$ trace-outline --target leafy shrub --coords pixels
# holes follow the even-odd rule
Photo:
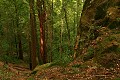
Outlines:
[[[17,57],[11,56],[4,54],[2,54],[0,58],[0,60],[4,61],[5,62],[15,63],[17,63],[15,64],[20,63],[20,61]]]

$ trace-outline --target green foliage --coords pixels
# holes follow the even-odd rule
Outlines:
[[[3,40],[1,44],[2,45],[2,49],[5,51],[7,51],[9,49],[9,45],[7,41],[8,40]]]
[[[72,59],[74,58],[70,57],[71,56],[66,54],[58,55],[57,53],[56,57],[57,55],[56,60],[55,58],[53,62],[55,62],[55,65],[64,66],[65,66],[70,62],[74,60]]]
[[[81,0],[65,0],[67,1],[61,0],[53,0],[53,11],[52,8],[52,2],[50,1],[45,1],[47,17],[46,18],[46,28],[45,26],[46,32],[46,43],[47,47],[46,51],[48,56],[48,60],[52,55],[52,61],[56,61],[61,63],[62,64],[66,64],[71,61],[72,61],[72,57],[74,50],[73,51],[75,41],[75,37],[77,33],[77,29],[79,21],[79,19],[82,9],[83,4]],[[29,25],[29,5],[28,0],[3,0],[1,1],[0,2],[0,55],[1,55],[0,59],[4,61],[19,63],[19,61],[16,57],[15,59],[16,55],[18,58],[17,52],[18,53],[19,49],[19,45],[18,32],[21,35],[22,47],[24,55],[23,55],[25,59],[23,59],[29,63],[29,45],[30,35],[29,30],[30,32]],[[68,48],[68,35],[67,28],[65,20],[65,16],[64,9],[66,9],[67,13],[67,19],[70,31],[70,48]],[[36,4],[34,6],[35,6],[36,24],[38,39],[39,41],[40,34],[39,29],[39,25],[38,14]],[[51,44],[50,40],[48,39],[52,37],[49,34],[49,27],[50,27],[53,26],[52,30],[53,35],[52,42],[52,47],[50,46]],[[62,50],[60,53],[60,44],[62,46]],[[40,46],[38,42],[38,46],[36,47]],[[5,54],[9,54],[10,55],[5,55]],[[60,36],[62,36],[62,40],[61,38]],[[17,54],[15,55],[12,54]],[[34,2],[36,3],[36,1]],[[61,42],[63,43],[60,43]]]
[[[22,61],[20,60],[16,57],[11,55],[3,54],[2,54],[0,58],[1,61],[12,63],[18,64]]]
[[[72,65],[72,67],[78,68],[82,66],[79,64],[74,64],[76,65]]]
[[[26,80],[36,80],[32,77],[31,77]]]
[[[116,78],[115,80],[120,80],[120,78]]]
[[[83,60],[86,61],[93,58],[95,53],[94,52],[94,48],[90,47],[88,48],[88,52],[85,56],[84,54]]]

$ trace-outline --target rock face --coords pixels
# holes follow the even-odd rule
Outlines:
[[[116,66],[117,63],[119,63],[120,55],[120,31],[115,29],[113,31],[113,29],[111,30],[106,27],[103,27],[98,30],[99,34],[99,36],[95,39],[90,41],[89,45],[88,46],[85,54],[84,54],[84,58],[82,59],[86,60],[86,59],[88,60],[93,58],[94,61],[101,65],[105,67],[109,67],[108,68]],[[82,51],[84,52],[84,50]]]
[[[99,35],[98,28],[99,30],[102,26],[103,28],[106,27],[111,30],[111,29],[115,29],[115,28],[120,30],[120,1],[118,0],[86,0],[84,5],[83,8],[83,9],[80,20],[80,24],[78,32],[78,36],[80,36],[79,39],[76,39],[76,45],[80,46],[77,49],[75,49],[81,53],[83,48],[87,46],[88,46],[89,41],[92,40],[96,39]]]
[[[78,36],[80,36],[78,40],[80,40],[76,42],[76,45],[78,45],[78,48],[76,50],[79,54],[77,55],[82,55],[84,56],[83,59],[84,60],[94,59],[94,61],[101,65],[105,67],[112,67],[116,65],[115,61],[116,62],[119,62],[120,56],[120,0],[86,0],[83,9],[82,14],[80,20],[80,24],[79,29]],[[107,64],[109,65],[106,65]]]

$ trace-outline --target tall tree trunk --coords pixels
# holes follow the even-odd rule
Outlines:
[[[17,42],[18,46],[17,49],[18,47],[17,51],[18,53],[18,57],[19,59],[23,59],[23,57],[22,47],[21,36],[21,30],[18,30],[19,26],[19,16],[18,11],[17,4],[16,0],[14,2],[16,17],[16,26],[17,30],[15,31],[17,31],[17,35],[18,43]]]
[[[16,33],[14,36],[15,40],[14,38],[15,44],[15,50],[17,56],[18,54],[18,49],[17,38]]]
[[[22,46],[21,35],[22,34],[18,33],[18,45],[19,51],[18,49],[19,55],[19,59],[22,59],[23,61],[23,55]]]
[[[52,62],[52,54],[53,46],[52,48],[53,44],[53,9],[54,5],[53,4],[53,0],[52,0],[51,11],[51,15],[50,13],[51,18],[50,25],[51,23],[50,28],[49,30],[50,32],[49,36],[50,34],[50,62]]]
[[[67,18],[67,12],[65,8],[62,10],[64,10],[65,16],[65,20],[67,28],[68,38],[68,48],[70,51],[70,31]]]
[[[63,19],[61,19],[61,23],[60,30],[60,45],[59,49],[60,53],[60,57],[62,58],[63,46],[62,47],[63,39]]]
[[[36,67],[37,63],[36,59],[37,47],[37,39],[36,26],[35,12],[34,9],[34,0],[30,0],[29,4],[30,6],[30,20],[31,34],[31,46],[30,44],[31,48],[30,46],[31,50],[31,55],[30,53],[31,63],[30,61],[31,65],[31,68],[32,70]]]
[[[79,18],[79,13],[80,15],[79,10],[79,0],[77,0],[76,6],[77,4],[76,12],[77,10],[76,18],[76,22],[77,24],[76,29],[77,27],[76,34],[77,34],[75,38],[74,53],[73,56],[74,60],[76,58],[78,54],[79,42],[80,37],[79,32],[80,32],[79,27],[79,21],[80,23]],[[85,0],[83,0],[83,1],[84,1]],[[82,1],[81,0],[81,2],[82,2]]]
[[[45,27],[46,13],[45,9],[46,10],[45,8],[45,4],[44,0],[37,0],[38,14],[38,16],[40,24],[40,54],[42,61],[42,63],[46,63],[47,61],[47,55],[45,50],[46,46],[45,37]]]

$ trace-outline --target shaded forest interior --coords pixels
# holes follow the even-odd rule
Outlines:
[[[57,79],[64,80],[120,80],[120,0],[1,0],[0,3],[0,79],[2,80],[6,79],[13,80],[22,80],[20,79],[27,80],[59,80]]]

